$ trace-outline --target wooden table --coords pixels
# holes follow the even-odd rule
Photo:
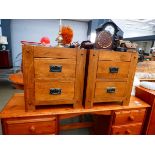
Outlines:
[[[127,116],[127,112],[132,113],[137,110],[144,110],[148,108],[149,106],[148,104],[138,98],[134,97],[131,97],[129,106],[124,106],[113,104],[95,105],[93,108],[89,109],[80,108],[78,109],[74,109],[70,107],[63,106],[55,107],[50,107],[43,109],[38,109],[33,112],[25,112],[25,109],[24,96],[22,93],[18,93],[13,96],[9,101],[0,114],[0,117],[2,121],[2,124],[3,134],[59,134],[59,131],[80,128],[91,127],[93,132],[93,134],[112,134],[112,127],[115,126],[113,123],[116,118],[115,117],[116,114],[121,112],[121,122],[122,120],[122,115],[124,116],[123,119]],[[80,122],[67,125],[61,125],[59,124],[59,120],[61,120],[81,115],[85,115],[83,114],[92,114],[94,119],[93,120],[95,121],[91,122]],[[138,123],[139,119],[141,119],[136,113],[135,117],[135,121],[132,122],[139,124]],[[101,116],[104,121],[101,125],[96,122],[101,122]],[[128,120],[123,127],[129,126],[128,125]],[[143,123],[143,119],[142,117],[142,122],[140,123]],[[105,124],[107,124],[108,123],[107,127]],[[134,131],[133,133],[130,134],[134,134]],[[145,120],[145,115],[144,118]]]

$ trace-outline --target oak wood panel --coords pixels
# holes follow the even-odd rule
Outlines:
[[[50,47],[34,46],[34,57],[46,58],[50,57],[48,58],[62,58],[60,59],[65,58],[71,58],[76,59],[77,52],[76,54],[76,48],[60,48]]]
[[[126,84],[128,83],[124,82],[96,82],[95,94],[94,98],[101,98],[103,99],[109,97],[107,98],[122,97],[125,95],[126,91]],[[115,92],[113,93],[109,93],[108,94],[107,89],[111,87],[114,87],[115,88]]]
[[[109,79],[121,78],[122,81],[122,78],[128,78],[128,74],[129,70],[130,62],[123,62],[119,61],[121,62],[115,61],[98,61],[97,77],[98,78],[111,78]],[[118,69],[118,73],[110,73],[109,68],[111,67],[117,67]]]
[[[23,45],[22,48],[23,54],[22,52],[23,68],[23,73],[24,89],[24,93],[26,105],[26,111],[31,110],[33,111],[35,109],[34,104],[34,94],[35,96],[34,89],[34,65],[33,58],[34,52],[34,48],[33,46],[29,46]]]
[[[84,114],[98,112],[104,112],[118,110],[137,109],[150,107],[147,103],[143,101],[136,97],[132,96],[130,100],[130,104],[126,106],[118,105],[114,104],[106,105],[106,103],[103,107],[103,105],[95,105],[93,108],[89,109],[84,109],[83,107],[79,109],[74,109],[70,107],[62,106],[64,105],[54,108],[55,107],[49,108],[50,107],[43,109],[36,109],[35,111],[31,111],[25,112],[25,106],[24,97],[23,93],[17,93],[11,98],[3,109],[0,114],[0,118],[14,118],[18,117],[18,118],[34,116],[42,116],[46,115],[46,116],[50,115],[51,116],[55,115],[70,114]]]
[[[49,117],[45,118],[45,117],[43,118],[34,118],[16,119],[9,119],[5,121],[5,127],[6,125],[5,131],[7,135],[20,135],[39,134],[56,134],[57,128],[57,122],[56,117]]]
[[[64,78],[62,79],[71,78],[75,78],[75,72],[76,60],[72,59],[60,59],[44,58],[36,58],[34,59],[35,73],[35,78],[59,78],[57,79]],[[62,71],[60,72],[50,72],[50,66],[53,65],[61,65],[62,67]]]
[[[72,100],[74,97],[74,81],[53,81],[49,79],[36,79],[35,82],[35,99],[36,103],[40,101],[51,101],[68,100]],[[50,89],[53,88],[60,88],[61,90],[61,94],[57,95],[50,94]]]
[[[84,80],[85,72],[86,56],[86,50],[78,50],[77,53],[77,57],[76,72],[75,87],[75,93],[74,98],[75,102],[73,106],[75,107],[73,108],[78,108],[82,107],[83,96],[84,86]]]
[[[85,108],[92,108],[93,106],[93,101],[95,89],[96,71],[97,73],[97,65],[99,53],[97,50],[90,50],[89,60],[88,73],[87,81],[86,90],[86,95],[85,104]]]
[[[118,52],[112,51],[108,51],[104,50],[106,51],[103,50],[101,51],[99,51],[99,62],[101,60],[105,60],[120,61],[130,61],[131,59],[131,53],[129,52],[120,52],[116,51]]]
[[[124,110],[120,111],[116,111],[114,114],[114,120],[113,124],[116,125],[120,125],[132,123],[136,123],[138,122],[142,123],[144,119],[145,113],[146,110],[144,109],[138,109],[136,110],[130,110],[122,111]]]
[[[138,60],[138,54],[139,53],[135,52],[133,53],[132,53],[130,66],[129,71],[128,81],[127,86],[128,90],[126,94],[126,97],[123,102],[123,105],[128,105],[129,103],[131,94],[133,83],[135,73]]]
[[[137,123],[133,124],[127,125],[116,126],[112,126],[112,133],[111,134],[115,135],[119,135],[117,134],[122,135],[137,135],[141,134],[141,131],[142,123]]]

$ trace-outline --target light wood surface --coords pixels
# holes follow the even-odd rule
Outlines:
[[[69,106],[53,107],[44,108],[35,110],[33,113],[33,111],[25,112],[25,108],[24,95],[21,93],[17,93],[11,98],[0,114],[0,118],[11,118],[18,117],[37,116],[54,115],[73,114],[83,114],[101,112],[112,111],[116,110],[131,109],[144,108],[149,107],[149,105],[143,101],[135,97],[131,97],[130,102],[131,103],[127,106],[124,106],[112,104],[98,105],[97,105],[90,109],[78,108],[80,109],[75,109]]]

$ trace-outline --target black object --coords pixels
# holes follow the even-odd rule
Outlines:
[[[62,66],[60,65],[51,65],[50,68],[50,72],[61,72],[62,70]]]
[[[115,89],[117,88],[114,87],[108,87],[107,89],[107,93],[115,93]]]
[[[110,73],[118,73],[119,69],[118,67],[110,67],[109,70]]]
[[[50,94],[53,95],[60,95],[61,93],[61,88],[51,88],[50,90]]]
[[[88,41],[83,41],[81,44],[80,48],[89,49],[93,49],[94,48],[94,44],[92,43],[90,42],[92,41],[86,40]]]
[[[117,47],[116,46],[115,51],[126,52],[127,50],[127,48],[123,47]]]

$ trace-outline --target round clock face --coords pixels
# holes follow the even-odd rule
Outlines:
[[[115,28],[111,25],[110,24],[108,25],[103,29],[108,32],[112,35],[116,34],[115,33]]]
[[[110,48],[112,45],[112,37],[110,33],[106,31],[102,31],[97,35],[96,39],[96,43],[94,44],[96,44],[96,48],[101,49]]]

